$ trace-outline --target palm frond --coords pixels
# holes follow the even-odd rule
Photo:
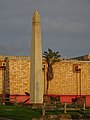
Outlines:
[[[43,56],[47,59],[47,63],[52,65],[55,61],[57,61],[58,58],[62,56],[58,54],[60,53],[58,52],[53,52],[52,49],[48,48],[48,52],[44,51],[43,55],[45,55]]]

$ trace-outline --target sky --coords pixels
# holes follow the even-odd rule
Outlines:
[[[88,54],[90,54],[90,0],[0,0],[0,55],[5,55],[26,56],[30,56],[31,35],[32,27],[32,16],[36,8],[39,11],[41,19],[41,23],[42,41],[42,48],[43,52],[48,50],[48,48],[51,48],[54,52],[58,51],[61,56],[61,57],[66,58],[74,57],[83,55]]]

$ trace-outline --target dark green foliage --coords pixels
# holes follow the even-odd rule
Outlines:
[[[50,96],[50,101],[52,102],[56,101],[55,100],[53,96]]]
[[[60,97],[58,95],[56,98],[56,102],[60,102]]]
[[[50,96],[50,101],[53,102],[60,102],[60,97],[58,96]]]

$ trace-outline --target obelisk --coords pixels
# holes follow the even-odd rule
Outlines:
[[[31,48],[31,60],[30,75],[30,103],[43,103],[43,90],[42,86],[43,88],[42,83],[42,48],[41,35],[40,20],[40,16],[37,10],[36,9],[32,18],[32,33]]]

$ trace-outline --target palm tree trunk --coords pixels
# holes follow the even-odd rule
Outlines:
[[[49,84],[49,80],[47,80],[47,87],[46,94],[48,94]]]
[[[49,81],[53,79],[53,69],[51,65],[48,65],[47,76],[47,87],[46,94],[48,94],[49,85]]]

